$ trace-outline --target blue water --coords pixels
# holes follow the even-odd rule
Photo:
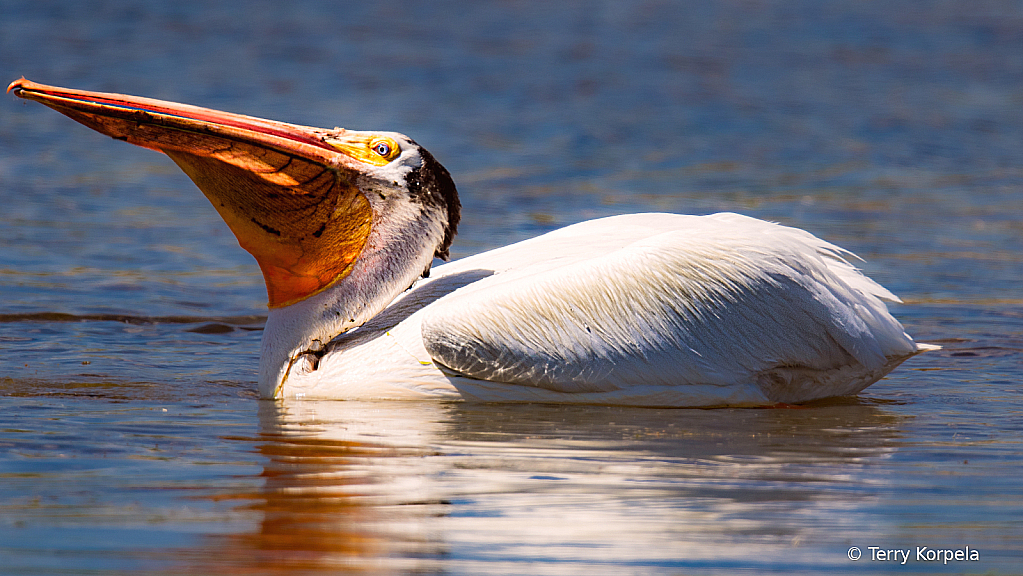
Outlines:
[[[864,270],[905,300],[891,309],[917,340],[942,344],[856,396],[792,410],[649,410],[544,406],[258,401],[253,389],[266,296],[258,268],[191,182],[164,156],[101,137],[44,107],[6,96],[0,119],[0,574],[449,574],[1018,573],[1023,553],[1023,62],[1023,8],[1015,2],[422,2],[64,2],[0,0],[0,69],[8,76],[71,87],[144,95],[314,126],[396,130],[409,134],[445,164],[459,185],[465,214],[451,256],[459,258],[589,218],[636,211],[738,212],[803,228],[860,254]],[[920,561],[916,547],[977,551],[978,560]],[[871,548],[911,550],[906,564],[871,557]]]

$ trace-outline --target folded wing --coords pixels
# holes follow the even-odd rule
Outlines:
[[[424,344],[435,361],[461,376],[572,393],[617,391],[632,386],[699,384],[724,386],[755,381],[760,375],[781,369],[809,373],[835,371],[859,365],[867,372],[882,370],[892,359],[911,355],[918,349],[881,301],[898,299],[848,263],[851,254],[803,231],[733,214],[706,216],[635,215],[587,222],[589,228],[544,245],[542,237],[515,246],[536,263],[517,267],[514,273],[499,273],[437,302],[422,321]],[[621,245],[610,249],[608,238],[622,237]],[[645,229],[642,218],[655,218]]]

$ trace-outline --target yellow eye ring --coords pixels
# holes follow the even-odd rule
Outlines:
[[[372,140],[369,144],[369,148],[376,154],[389,162],[399,155],[400,149],[396,142],[390,138],[384,137],[380,137]]]
[[[401,153],[400,145],[392,138],[383,135],[349,134],[342,133],[337,135],[329,135],[324,141],[348,156],[356,160],[377,166],[384,166],[398,157]]]

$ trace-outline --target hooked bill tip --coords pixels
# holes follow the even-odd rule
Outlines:
[[[13,91],[17,97],[23,88],[23,84],[28,81],[22,76],[21,78],[12,82],[7,88],[6,92],[9,93]]]

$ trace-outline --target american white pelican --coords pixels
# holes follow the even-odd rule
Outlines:
[[[374,398],[436,398],[664,406],[758,405],[801,402],[857,393],[913,355],[936,347],[913,342],[882,301],[899,301],[892,293],[860,273],[849,261],[851,253],[802,231],[734,214],[702,216],[636,214],[589,221],[429,270],[435,256],[446,259],[459,219],[460,204],[451,176],[428,152],[403,134],[306,127],[151,99],[46,86],[20,79],[8,87],[15,95],[42,103],[104,134],[167,154],[197,184],[260,266],[267,284],[269,313],[262,341],[258,391],[263,397]]]

